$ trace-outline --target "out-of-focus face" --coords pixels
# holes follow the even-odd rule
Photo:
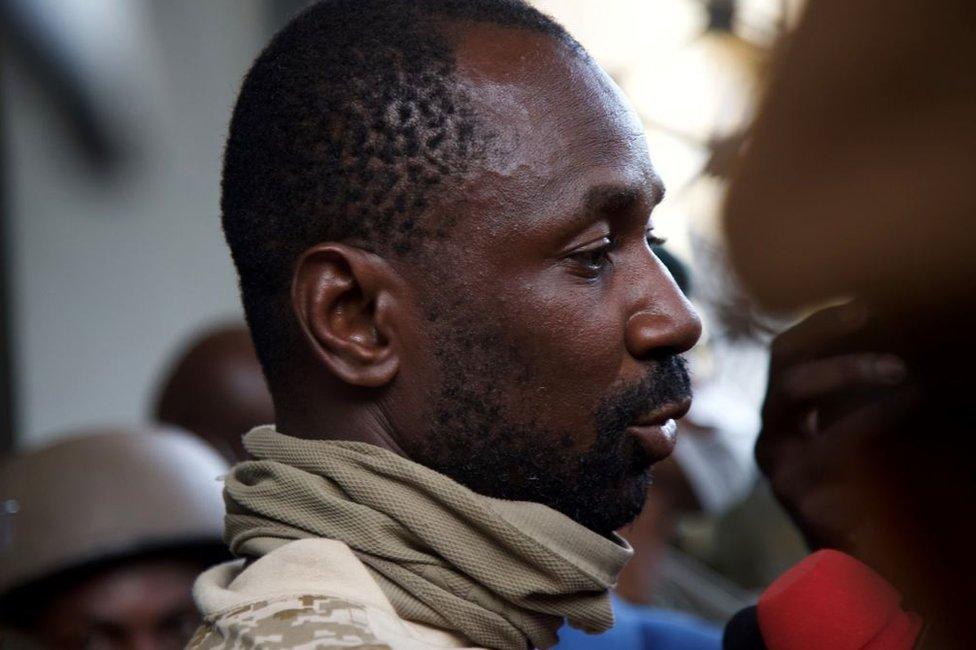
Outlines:
[[[398,384],[401,423],[399,440],[411,457],[487,495],[545,503],[604,534],[626,523],[639,512],[650,478],[649,465],[670,455],[674,442],[673,420],[688,409],[691,390],[680,354],[691,347],[701,333],[697,316],[648,246],[654,240],[652,210],[663,196],[663,187],[651,165],[642,126],[612,81],[599,68],[569,53],[551,38],[521,30],[479,26],[460,31],[459,70],[483,122],[497,134],[487,163],[457,195],[456,220],[446,242],[435,243],[439,271],[405,269],[421,297],[427,322],[418,326],[419,338],[407,348]]]
[[[200,621],[191,596],[192,583],[201,569],[196,563],[177,560],[154,559],[125,563],[96,574],[55,597],[36,622],[35,636],[47,647],[68,650],[181,650],[189,640]]]
[[[243,326],[228,326],[210,332],[179,359],[174,370],[163,387],[157,408],[157,417],[160,422],[177,426],[194,433],[212,445],[232,464],[248,458],[241,439],[252,427],[273,422],[275,418],[273,403],[247,329]],[[200,399],[200,395],[207,395],[207,399]]]

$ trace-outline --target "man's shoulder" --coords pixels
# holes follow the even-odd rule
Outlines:
[[[351,647],[366,650],[391,649],[390,645],[379,640],[373,630],[373,623],[366,606],[338,597],[326,595],[292,595],[252,602],[211,617],[196,633],[188,646],[188,650],[229,650],[240,647],[257,647],[268,650],[331,648]]]
[[[201,574],[194,586],[194,596],[204,622],[187,647],[191,650],[236,650],[241,647],[265,650],[343,648],[406,650],[465,647],[464,641],[451,633],[401,619],[365,566],[344,543],[326,539],[304,539],[283,544],[247,566],[240,560],[216,566]]]

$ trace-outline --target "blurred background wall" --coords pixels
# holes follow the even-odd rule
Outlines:
[[[141,420],[166,361],[191,333],[215,321],[241,318],[234,274],[219,228],[219,175],[222,146],[237,87],[250,62],[279,24],[304,4],[301,0],[166,0],[1,0],[4,42],[0,71],[7,241],[4,259],[7,276],[13,410],[3,414],[18,445],[33,445],[72,426]],[[694,259],[694,232],[707,233],[717,194],[705,174],[716,138],[735,133],[752,111],[761,56],[794,3],[777,0],[744,0],[735,4],[725,0],[538,0],[537,5],[565,23],[631,95],[647,124],[654,160],[670,191],[657,223],[679,253]],[[719,31],[736,34],[734,43],[719,46],[702,40],[709,28],[728,19]]]
[[[270,32],[267,8],[258,2],[174,0],[30,0],[51,30],[58,30],[101,119],[105,119],[112,152],[88,153],[69,119],[60,111],[43,79],[17,49],[5,48],[2,89],[5,141],[13,378],[17,444],[31,444],[54,432],[81,424],[142,419],[156,376],[178,342],[206,322],[241,317],[233,269],[223,243],[218,216],[220,159],[226,127],[240,78]]]

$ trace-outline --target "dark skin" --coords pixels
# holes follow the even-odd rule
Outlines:
[[[904,607],[920,614],[929,625],[918,648],[972,648],[973,580],[966,560],[971,554],[971,517],[966,516],[974,500],[970,457],[958,442],[972,432],[970,389],[963,373],[971,329],[957,313],[918,309],[906,314],[877,305],[852,304],[820,311],[779,337],[773,346],[768,389],[755,456],[778,498],[813,548],[831,547],[847,552],[875,569],[902,593]]]
[[[296,364],[302,377],[287,394],[276,396],[277,424],[283,433],[363,441],[421,460],[428,443],[431,403],[437,400],[444,373],[444,360],[435,354],[445,327],[485,329],[489,346],[516,378],[488,387],[511,422],[558,433],[558,444],[579,453],[595,443],[594,413],[606,396],[653,373],[660,358],[688,350],[700,336],[700,320],[648,246],[652,209],[663,198],[663,186],[651,166],[641,123],[607,74],[541,34],[477,24],[455,28],[459,75],[482,122],[498,135],[486,160],[434,207],[434,218],[453,222],[446,241],[427,242],[434,264],[419,264],[370,251],[366,242],[324,242],[306,250],[297,263],[292,286],[293,308],[307,344]],[[646,406],[646,413],[661,421],[682,416],[690,403],[686,400]],[[650,461],[663,460],[673,448],[673,437],[652,434],[648,449]]]
[[[769,386],[756,456],[776,495],[814,548],[831,547],[845,551],[874,568],[902,593],[903,607],[921,614],[928,626],[918,648],[973,648],[970,620],[974,595],[970,567],[973,487],[970,457],[959,442],[972,433],[970,388],[963,373],[971,329],[957,313],[917,309],[908,314],[888,311],[874,304],[870,312],[856,305],[821,311],[780,337],[773,351]]]
[[[688,481],[674,457],[654,465],[654,482],[639,517],[618,532],[633,546],[634,554],[619,576],[616,591],[619,596],[630,603],[648,605],[653,604],[664,557],[668,554],[668,546],[673,537],[677,520],[683,513],[698,512],[700,505]],[[680,436],[697,435],[696,428],[687,421],[682,421]]]
[[[240,437],[253,427],[274,422],[273,404],[247,328],[243,325],[230,325],[210,330],[192,344],[175,363],[157,398],[156,419],[161,422],[178,426],[196,434],[216,448],[231,464],[247,457]]]
[[[826,547],[841,549],[876,564],[880,559],[873,551],[874,537],[885,534],[879,528],[880,504],[888,497],[880,469],[887,438],[919,404],[918,390],[909,384],[904,361],[890,353],[848,349],[848,341],[866,326],[869,316],[864,305],[850,304],[823,310],[777,337],[772,347],[769,382],[763,410],[763,428],[757,441],[756,455],[760,468],[769,478],[772,489],[814,549]]]
[[[57,595],[35,623],[35,634],[45,647],[67,650],[177,650],[185,647],[200,620],[191,596],[192,583],[200,570],[199,564],[178,560],[152,559],[128,562],[101,572]]]

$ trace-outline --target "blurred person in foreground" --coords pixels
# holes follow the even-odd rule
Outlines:
[[[520,1],[504,0],[407,2],[334,0],[314,4],[277,35],[248,73],[235,108],[225,155],[222,194],[223,227],[238,271],[250,330],[274,400],[276,425],[252,430],[243,441],[254,460],[237,464],[225,485],[227,542],[240,560],[203,573],[194,592],[206,621],[190,647],[215,649],[271,638],[276,647],[366,645],[397,647],[551,648],[564,621],[592,633],[614,624],[608,591],[632,551],[613,531],[635,518],[644,501],[652,466],[673,449],[675,422],[691,404],[689,380],[681,356],[701,334],[699,320],[651,250],[653,209],[664,189],[650,164],[642,125],[613,82],[561,27]]]
[[[218,479],[228,467],[214,451],[188,434],[174,430],[117,430],[80,433],[46,447],[12,456],[0,465],[0,502],[4,507],[0,520],[0,647],[18,647],[8,636],[12,634],[26,646],[68,650],[102,648],[159,650],[183,648],[200,621],[191,597],[192,582],[201,570],[228,557],[221,541],[222,504]]]
[[[745,155],[729,193],[726,219],[733,257],[742,279],[766,306],[791,309],[855,296],[855,304],[818,313],[779,339],[775,347],[757,457],[774,490],[804,532],[812,548],[839,549],[873,571],[872,583],[888,596],[870,600],[888,607],[899,598],[928,622],[916,643],[921,647],[973,648],[976,644],[972,615],[976,592],[972,539],[976,531],[976,468],[972,454],[963,451],[976,428],[976,415],[968,371],[976,361],[973,329],[976,324],[976,239],[971,232],[975,209],[976,85],[971,66],[976,57],[976,6],[959,0],[925,4],[904,0],[811,0],[797,29],[785,45]],[[805,609],[819,621],[807,631],[849,630],[851,617],[826,614],[825,601],[810,600]],[[772,616],[764,619],[760,600],[759,623],[768,646],[794,642]]]
[[[242,324],[210,328],[193,338],[175,358],[160,384],[154,407],[154,419],[163,424],[178,427],[196,434],[213,446],[232,464],[247,458],[241,438],[251,428],[274,421],[273,404],[247,328]]]

